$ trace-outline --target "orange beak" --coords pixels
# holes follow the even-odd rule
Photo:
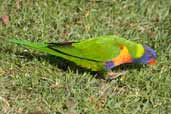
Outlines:
[[[155,58],[154,60],[153,58],[149,60],[151,61],[148,62],[148,64],[152,65],[156,64]]]

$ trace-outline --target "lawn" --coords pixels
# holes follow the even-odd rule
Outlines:
[[[0,24],[0,114],[171,114],[171,29],[171,0],[71,0],[48,0],[50,1],[42,0],[0,0],[0,17],[9,17],[9,19],[1,19]],[[70,66],[68,62],[31,49],[7,42],[6,39],[14,37],[35,42],[69,41],[81,40],[109,34],[114,34],[139,43],[147,44],[155,49],[157,53],[157,65],[151,66],[142,64],[140,65],[125,65],[112,70],[118,72],[124,69],[129,72],[125,75],[120,77],[110,82],[100,79],[96,79],[89,71],[81,71]]]

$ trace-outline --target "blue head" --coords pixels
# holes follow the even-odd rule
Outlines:
[[[157,56],[155,51],[151,48],[149,46],[143,45],[143,46],[145,50],[144,54],[141,58],[137,59],[134,59],[133,62],[138,63],[144,63],[155,64],[155,60]]]

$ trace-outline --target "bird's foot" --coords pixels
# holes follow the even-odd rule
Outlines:
[[[128,72],[126,71],[124,71],[117,73],[111,71],[107,73],[107,80],[112,80],[122,75],[124,75]]]

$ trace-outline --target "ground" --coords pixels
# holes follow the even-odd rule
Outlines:
[[[47,1],[43,0],[0,0],[0,14],[1,18],[0,25],[0,106],[0,113],[3,114],[84,114],[167,114],[171,113],[171,41],[171,2],[168,0],[71,0],[51,0]],[[60,66],[66,63],[65,61],[55,60],[45,54],[14,44],[7,42],[6,39],[14,37],[20,39],[29,40],[35,42],[69,41],[81,40],[109,34],[114,34],[136,42],[147,44],[155,49],[157,53],[157,64],[153,66],[143,65],[127,65],[112,70],[119,73],[124,67],[129,73],[110,82],[101,79],[97,79],[88,71],[82,72],[69,66],[64,69]]]

